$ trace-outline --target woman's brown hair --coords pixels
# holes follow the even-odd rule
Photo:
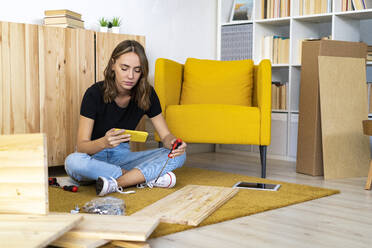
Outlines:
[[[126,53],[133,52],[138,55],[140,61],[141,71],[141,75],[136,85],[132,88],[131,92],[131,96],[139,107],[145,111],[149,109],[150,105],[150,101],[151,87],[148,81],[148,61],[143,46],[138,42],[134,40],[125,40],[118,44],[112,53],[108,63],[104,71],[103,97],[105,103],[109,103],[113,101],[118,94],[118,92],[115,80],[115,73],[112,69],[112,67],[120,56]]]

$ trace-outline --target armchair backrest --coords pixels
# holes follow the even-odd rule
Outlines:
[[[220,104],[237,105],[252,106],[252,100],[254,79],[254,68],[252,60],[227,61],[207,60],[188,58],[184,66],[184,70],[180,104]]]

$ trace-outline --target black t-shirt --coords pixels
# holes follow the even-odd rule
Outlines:
[[[83,116],[94,120],[94,125],[92,133],[91,140],[95,140],[104,136],[106,132],[112,128],[116,128],[134,130],[142,117],[146,114],[150,118],[154,117],[162,112],[159,100],[155,90],[151,86],[150,103],[150,107],[147,112],[138,107],[138,106],[133,99],[130,100],[128,106],[124,108],[119,107],[114,100],[109,104],[104,103],[102,85],[103,87],[103,81],[94,84],[86,90],[82,101],[80,113]]]

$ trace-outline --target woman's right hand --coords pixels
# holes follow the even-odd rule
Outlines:
[[[126,130],[124,129],[117,129],[113,128],[106,132],[106,133],[104,137],[103,138],[105,148],[112,148],[117,146],[121,143],[130,141],[130,134],[124,134],[122,133]]]

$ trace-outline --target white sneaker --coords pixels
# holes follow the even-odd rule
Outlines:
[[[159,177],[157,181],[155,179],[146,183],[141,184],[137,185],[138,188],[142,188],[147,186],[150,188],[156,187],[167,188],[171,188],[175,186],[176,182],[176,177],[174,173],[172,172],[167,172],[167,173],[160,177]]]
[[[122,194],[126,194],[135,193],[135,191],[123,191],[123,188],[120,186],[118,186],[117,181],[112,177],[108,178],[102,177],[101,176],[97,179],[96,186],[96,194],[99,196],[104,196],[110,193],[117,192]]]

